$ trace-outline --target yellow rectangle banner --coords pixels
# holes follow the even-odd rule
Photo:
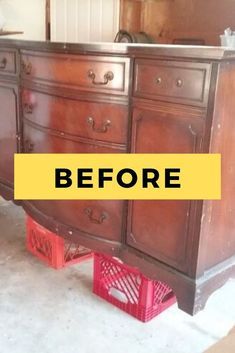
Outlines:
[[[114,200],[159,199],[163,200],[184,199],[194,200],[199,199],[221,199],[221,156],[217,154],[15,154],[15,200],[77,200],[81,199],[92,200]]]

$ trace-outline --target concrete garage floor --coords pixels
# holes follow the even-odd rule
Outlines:
[[[122,353],[200,353],[224,336],[235,323],[235,281],[231,280],[221,289],[214,293],[209,300],[205,310],[193,318],[177,309],[176,305],[146,324],[140,322],[92,294],[92,265],[91,261],[60,271],[56,271],[48,268],[26,251],[25,242],[24,214],[21,208],[14,206],[10,203],[0,200],[0,353],[99,353],[103,352]]]

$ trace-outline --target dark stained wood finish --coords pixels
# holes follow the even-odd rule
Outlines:
[[[0,80],[0,94],[2,105],[1,103],[0,116],[0,177],[0,181],[4,183],[13,187],[14,183],[14,153],[17,153],[17,149],[18,141],[17,137],[18,129],[18,86],[11,83],[4,82]]]
[[[121,242],[123,217],[123,201],[93,201],[85,200],[83,201],[33,201],[32,204],[48,216],[54,219],[59,219],[64,224],[70,227],[75,228],[79,231],[101,238],[113,241]],[[79,224],[77,223],[79,218]]]
[[[67,99],[34,91],[24,90],[22,94],[23,116],[32,122],[40,125],[49,129],[55,130],[59,133],[64,133],[90,139],[122,144],[127,144],[128,107],[124,105],[99,103],[89,102],[72,99]],[[51,119],[47,119],[49,115]]]
[[[7,73],[0,69],[0,151],[0,194],[7,199],[13,199],[13,154],[16,150],[31,153],[205,153],[217,152],[222,154],[223,168],[222,201],[72,201],[24,201],[20,204],[37,221],[57,234],[95,250],[119,257],[127,263],[137,267],[150,278],[161,280],[173,288],[180,308],[192,315],[203,308],[209,295],[235,274],[235,209],[234,205],[235,191],[233,186],[235,177],[235,125],[235,102],[232,98],[235,91],[235,51],[219,48],[181,47],[111,44],[88,44],[82,45],[58,43],[0,40],[0,54],[7,53],[14,59],[15,70]],[[18,89],[22,94],[18,100]],[[161,82],[155,82],[159,76]]]
[[[144,201],[130,201],[129,216],[129,228],[127,238],[128,244],[155,258],[165,262],[182,271],[187,272],[190,270],[190,255],[192,251],[193,241],[194,217],[195,203],[188,201]],[[132,153],[172,153],[201,153],[202,144],[203,120],[198,117],[190,116],[190,113],[176,112],[172,113],[166,112],[162,112],[155,107],[151,109],[134,110],[132,128]]]
[[[235,253],[235,209],[234,205],[235,189],[234,177],[235,163],[234,155],[235,151],[235,105],[232,93],[235,89],[235,62],[220,64],[220,73],[217,88],[217,94],[215,104],[215,112],[212,127],[213,133],[211,137],[210,153],[221,153],[222,157],[222,198],[220,202],[215,202],[209,201],[205,202],[202,215],[201,244],[200,259],[198,270],[199,275],[230,257],[234,257]]]
[[[115,57],[113,58],[107,57],[72,55],[63,55],[45,54],[25,51],[22,55],[22,65],[25,70],[23,70],[23,76],[28,79],[30,79],[49,85],[53,85],[67,87],[74,87],[74,88],[86,91],[124,95],[128,95],[128,85],[129,59]]]
[[[72,135],[67,134],[64,132],[59,132],[54,130],[50,130],[24,120],[24,139],[23,144],[25,153],[121,153],[126,150],[125,146],[112,144],[112,146],[104,142],[95,140],[91,140]]]
[[[137,60],[136,65],[134,95],[136,96],[173,102],[182,102],[191,105],[197,105],[206,106],[208,98],[210,79],[210,73],[211,69],[210,64],[175,62],[156,61],[146,60]]]

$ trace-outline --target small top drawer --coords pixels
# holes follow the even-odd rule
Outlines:
[[[16,55],[16,51],[8,49],[0,49],[0,75],[3,74],[16,74],[17,72]]]
[[[84,91],[90,91],[100,93],[108,93],[122,95],[128,95],[129,79],[129,63],[130,59],[126,58],[116,57],[90,56],[85,55],[57,54],[48,54],[37,52],[22,51],[22,73],[24,78],[30,79],[48,85],[59,86],[78,89]]]
[[[152,60],[144,60],[140,59],[136,61],[135,68],[135,74],[134,95],[140,97],[152,99],[156,99],[190,105],[203,106],[207,105],[209,90],[211,71],[211,65],[206,63],[195,63]]]

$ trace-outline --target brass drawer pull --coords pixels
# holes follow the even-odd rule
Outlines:
[[[99,218],[99,219],[93,217],[93,210],[90,208],[86,208],[84,211],[85,213],[88,217],[91,223],[96,224],[102,225],[101,224],[105,221],[103,220],[107,219],[107,215],[103,212],[101,214]]]
[[[7,60],[8,59],[4,58],[0,61],[0,69],[5,69],[7,64]]]
[[[33,105],[30,103],[24,103],[23,106],[23,110],[25,114],[32,114],[33,112]]]
[[[162,82],[162,78],[161,77],[157,77],[155,81],[157,85],[160,85]]]
[[[90,126],[91,124],[91,127],[94,132],[101,133],[106,133],[108,131],[108,127],[110,127],[111,123],[111,121],[110,120],[106,120],[100,128],[98,128],[95,126],[96,124],[93,118],[92,117],[88,117],[87,120],[87,122]]]
[[[30,62],[26,63],[23,61],[22,62],[22,70],[25,75],[30,75],[32,71],[32,64]]]
[[[19,133],[15,133],[17,134],[15,135],[18,142],[22,141],[21,140],[21,135]]]
[[[183,86],[183,80],[179,79],[177,79],[176,82],[176,86],[180,88],[181,87]]]
[[[92,84],[97,85],[107,85],[108,83],[114,79],[114,75],[113,72],[109,71],[107,73],[106,72],[104,76],[104,80],[105,81],[101,82],[96,81],[96,74],[92,71],[94,70],[89,70],[88,73],[88,77],[92,80]]]
[[[34,148],[34,144],[32,143],[27,139],[24,141],[24,151],[25,153],[29,153],[33,152]]]

